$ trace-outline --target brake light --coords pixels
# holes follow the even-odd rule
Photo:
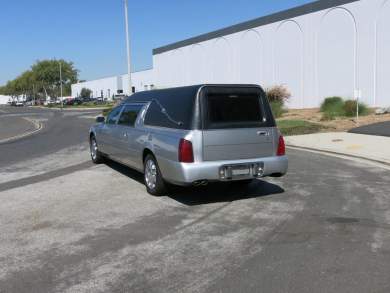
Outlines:
[[[179,145],[179,162],[188,163],[192,163],[194,162],[193,149],[192,144],[190,141],[183,139],[181,139]]]
[[[277,153],[277,156],[284,156],[286,154],[285,151],[285,143],[284,139],[282,135],[280,135],[279,138]]]

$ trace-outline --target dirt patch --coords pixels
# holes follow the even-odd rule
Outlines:
[[[343,132],[357,127],[381,122],[390,121],[390,114],[380,115],[375,115],[374,113],[364,116],[359,117],[359,124],[356,123],[356,118],[346,117],[339,117],[334,120],[326,121],[322,121],[322,114],[319,110],[319,108],[315,108],[311,109],[292,109],[283,115],[279,120],[304,120],[315,123],[318,123],[325,127],[321,132],[331,132],[338,131]]]

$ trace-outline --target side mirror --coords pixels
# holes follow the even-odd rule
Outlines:
[[[101,116],[99,116],[96,118],[96,122],[99,123],[104,123],[105,121],[105,117]]]

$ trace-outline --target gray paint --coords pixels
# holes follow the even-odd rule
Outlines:
[[[218,30],[181,41],[157,48],[153,50],[153,55],[155,55],[183,47],[217,38],[254,28],[300,16],[316,12],[330,8],[358,1],[360,0],[320,0],[315,2],[307,4],[280,12],[265,16],[241,23]]]

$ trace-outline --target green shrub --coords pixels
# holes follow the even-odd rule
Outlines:
[[[353,117],[356,116],[357,108],[357,101],[355,100],[346,100],[344,104],[344,110],[345,116],[349,117]],[[359,103],[359,115],[363,115],[361,116],[367,115],[369,114],[369,110],[367,106],[363,103]]]
[[[266,94],[268,99],[270,103],[272,112],[275,118],[281,117],[286,111],[284,107],[285,103],[289,98],[290,100],[291,95],[287,88],[285,86],[279,85],[278,86],[274,86],[266,89]]]
[[[324,112],[324,115],[330,118],[332,118],[345,115],[344,108],[344,102],[342,98],[340,97],[327,97],[321,105],[321,109],[320,107],[321,112]]]
[[[340,117],[345,116],[344,104],[345,104],[344,100],[340,97],[335,96],[335,97],[327,97],[321,105],[320,111],[323,112],[322,120],[333,120],[337,117]]]
[[[281,85],[277,85],[266,89],[266,94],[270,102],[280,102],[283,106],[284,104],[284,103],[290,99],[291,95],[291,94],[285,86]]]
[[[286,111],[284,108],[283,103],[279,101],[271,101],[270,104],[272,112],[275,118],[278,118],[282,116]]]

